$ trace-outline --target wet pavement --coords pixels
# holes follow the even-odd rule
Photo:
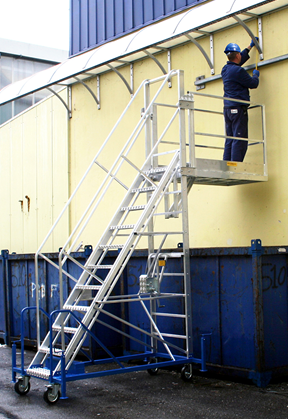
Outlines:
[[[253,383],[241,382],[210,375],[206,373],[202,375],[195,374],[191,382],[184,382],[177,372],[162,370],[155,376],[151,376],[145,371],[95,378],[67,383],[67,393],[68,399],[59,401],[52,405],[48,405],[43,398],[46,381],[31,378],[31,389],[27,395],[21,396],[14,391],[14,385],[11,381],[11,348],[0,344],[0,419],[29,419],[33,418],[50,419],[80,419],[98,418],[103,419],[184,419],[188,418],[195,419],[232,419],[236,418],[247,419],[288,419],[288,380],[270,384],[264,389],[257,388]],[[32,351],[26,350],[25,359],[29,360],[33,355]]]

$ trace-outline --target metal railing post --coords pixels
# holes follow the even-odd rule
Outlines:
[[[188,357],[193,354],[192,322],[191,292],[190,269],[189,239],[189,226],[188,199],[187,176],[182,174],[181,179],[181,190],[182,212],[182,226],[183,236],[184,280],[185,308],[185,318],[186,350],[186,356]],[[185,114],[186,110],[183,108],[179,108],[179,127],[180,149],[180,162],[181,167],[186,167],[187,163],[186,148],[186,137]],[[184,72],[179,69],[178,76],[178,101],[180,102],[184,95]]]
[[[191,107],[193,108],[189,109],[188,110],[188,129],[189,149],[189,163],[192,167],[196,167],[196,163],[195,142],[195,126],[194,121],[195,123],[194,106],[194,96],[192,95]]]

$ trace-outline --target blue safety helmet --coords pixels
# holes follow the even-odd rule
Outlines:
[[[226,55],[232,52],[236,52],[240,53],[241,51],[240,46],[235,43],[229,43],[226,47],[224,51],[224,52]]]

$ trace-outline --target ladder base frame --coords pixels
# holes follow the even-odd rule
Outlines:
[[[206,339],[209,334],[201,334],[201,357],[197,358],[190,355],[179,355],[173,354],[173,360],[168,353],[153,351],[154,350],[135,353],[125,352],[128,354],[116,357],[108,350],[109,358],[90,359],[85,361],[74,360],[68,371],[65,370],[65,356],[63,351],[62,356],[52,356],[52,364],[50,354],[42,364],[27,368],[24,367],[25,361],[25,348],[23,334],[22,332],[21,339],[12,343],[12,382],[15,383],[19,380],[25,379],[28,383],[31,377],[36,378],[49,382],[49,386],[61,386],[61,394],[60,399],[66,399],[66,383],[72,381],[126,373],[154,369],[174,369],[178,366],[183,366],[191,364],[201,364],[200,372],[206,372]],[[110,369],[104,369],[100,371],[92,372],[85,372],[85,367],[100,365],[110,364],[113,363],[118,364],[118,368]],[[21,350],[21,366],[17,368],[16,344],[20,342]],[[23,308],[21,315],[21,323],[23,328],[24,322],[24,312],[35,309],[35,306]],[[105,345],[103,345],[94,333],[90,332],[90,336],[105,350]],[[62,310],[53,311],[49,316],[50,320],[50,333],[52,330],[53,318],[57,312]],[[132,366],[125,366],[121,363],[127,363],[138,360],[143,362]],[[53,373],[55,366],[61,361],[61,369]],[[158,362],[149,363],[150,358],[156,359]],[[37,374],[39,367],[44,373],[41,375]],[[40,310],[47,316],[49,315],[43,310]],[[33,374],[33,368],[35,368],[35,374]],[[120,298],[118,302],[122,301]]]
[[[192,364],[200,364],[201,366],[200,372],[206,372],[205,339],[205,335],[201,335],[201,358],[178,356],[174,356],[175,360],[171,360],[166,353],[157,352],[157,353],[149,351],[137,354],[126,355],[113,358],[106,358],[89,361],[74,361],[76,369],[72,366],[69,371],[74,369],[74,373],[62,371],[53,376],[52,379],[50,377],[46,379],[42,377],[34,376],[30,373],[28,374],[26,369],[20,368],[16,366],[16,357],[12,367],[12,382],[17,383],[16,375],[18,374],[22,377],[28,377],[28,381],[32,377],[46,381],[53,385],[61,385],[61,395],[60,399],[67,399],[66,392],[66,383],[68,382],[113,375],[149,370],[153,364],[153,369],[176,369],[176,367]],[[99,371],[89,372],[85,372],[85,367],[110,364],[115,362],[115,360],[122,364],[123,362],[128,363],[131,361],[142,361],[142,363],[136,365],[113,369],[106,369]],[[149,358],[157,359],[161,359],[161,361],[149,363]],[[20,352],[24,351],[23,347]],[[16,351],[16,344],[15,346],[15,353]]]

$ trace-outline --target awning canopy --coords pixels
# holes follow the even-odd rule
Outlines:
[[[166,50],[187,42],[187,34],[193,35],[193,40],[203,35],[204,30],[206,35],[212,34],[222,29],[236,24],[235,15],[243,21],[260,16],[288,5],[286,0],[231,0],[227,1],[219,0],[211,0],[182,13],[148,26],[138,31],[104,44],[96,48],[68,59],[62,63],[7,86],[0,90],[0,105],[4,104],[42,89],[57,85],[70,85],[110,70],[112,66],[116,68],[143,58],[150,54]]]

